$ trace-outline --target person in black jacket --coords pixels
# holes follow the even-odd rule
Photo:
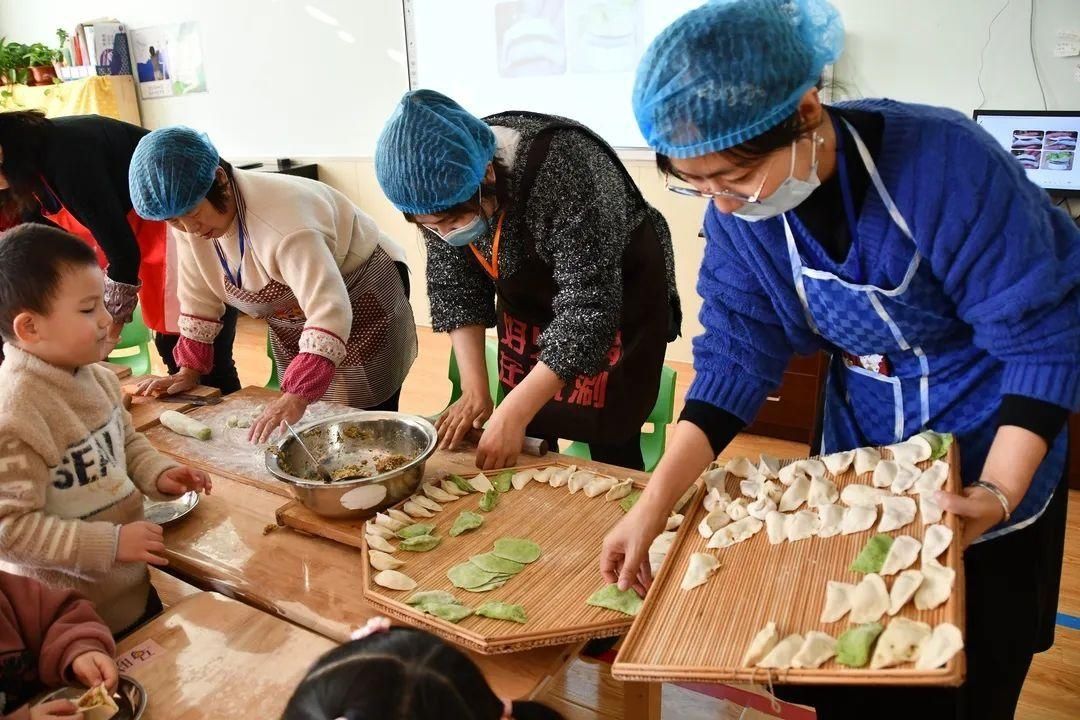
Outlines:
[[[175,296],[167,298],[167,229],[165,223],[142,220],[133,210],[128,188],[128,169],[133,151],[147,129],[95,114],[49,119],[37,111],[0,112],[0,229],[22,222],[47,222],[72,232],[99,250],[99,258],[107,269],[105,295],[106,306],[115,321],[113,335],[117,339],[123,324],[130,321],[138,302],[145,324],[155,332],[155,345],[172,374],[178,370],[172,355],[179,336],[167,328],[167,316],[176,314]],[[232,353],[237,314],[231,310],[222,321],[226,324],[215,343],[214,372],[204,377],[201,382],[230,393],[240,388]]]

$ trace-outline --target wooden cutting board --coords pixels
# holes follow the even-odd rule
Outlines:
[[[129,379],[123,383],[124,392],[132,396],[132,404],[130,411],[134,427],[138,431],[144,431],[158,424],[160,416],[165,410],[174,410],[182,413],[196,406],[190,403],[165,401],[155,397],[134,395],[135,388],[145,377]],[[221,396],[220,389],[202,386],[198,386],[185,394],[208,398]]]
[[[917,672],[912,664],[881,670],[847,668],[830,660],[818,669],[767,670],[742,666],[742,659],[754,635],[770,621],[775,622],[781,639],[789,634],[818,630],[836,637],[849,627],[848,618],[827,625],[820,622],[828,579],[856,584],[864,577],[847,569],[871,536],[877,534],[877,523],[869,530],[859,533],[770,545],[765,528],[748,540],[725,549],[706,550],[706,541],[696,530],[706,513],[700,502],[686,516],[691,531],[678,537],[646,598],[643,608],[621,648],[613,667],[613,675],[620,680],[668,682],[762,682],[771,676],[772,682],[792,684],[897,685],[959,686],[964,676],[964,653],[958,653],[943,669]],[[954,531],[954,540],[939,560],[957,572],[951,599],[932,611],[917,611],[910,601],[898,615],[933,625],[946,621],[965,628],[963,571],[959,517],[947,513],[941,521]],[[691,554],[701,552],[717,554],[722,567],[703,585],[685,592],[680,587]],[[957,445],[954,441],[946,458],[951,468],[945,489],[956,492],[961,486]],[[912,523],[888,535],[906,534],[922,541],[925,528],[918,513]],[[832,478],[839,489],[856,482],[870,483],[869,473],[857,479],[853,468],[838,478]],[[728,477],[726,491],[734,498],[740,497],[739,478]],[[889,588],[896,578],[885,578]],[[884,625],[891,618],[886,614],[881,621]]]
[[[480,495],[472,494],[447,504],[434,518],[417,521],[435,525],[434,534],[442,538],[441,544],[430,552],[412,553],[399,548],[393,557],[406,562],[399,570],[416,581],[417,590],[446,590],[472,609],[490,600],[522,604],[529,620],[524,624],[472,616],[456,624],[422,613],[404,602],[413,592],[396,592],[374,584],[365,541],[362,584],[365,598],[386,614],[437,634],[454,643],[484,654],[506,653],[547,645],[555,645],[624,633],[634,619],[622,613],[586,605],[586,599],[605,584],[599,573],[598,558],[604,535],[624,514],[617,501],[587,497],[582,491],[572,495],[567,488],[532,482],[522,489],[502,493],[498,506],[488,514],[477,510]],[[495,540],[506,537],[527,538],[539,544],[543,555],[499,589],[476,594],[453,586],[446,571],[474,555],[492,551]],[[452,538],[447,532],[463,509],[477,512],[484,517],[483,527]],[[648,476],[627,470],[617,478],[632,477],[640,488]],[[679,532],[693,530],[687,524]]]
[[[176,434],[159,424],[146,430],[146,436],[157,449],[188,465],[278,494],[283,497],[292,497],[287,485],[273,477],[266,468],[264,454],[266,445],[253,445],[247,440],[248,428],[227,428],[226,423],[231,416],[254,417],[267,405],[281,395],[277,392],[257,387],[248,387],[225,397],[216,405],[191,408],[184,413],[212,427],[212,438],[207,442]],[[327,418],[354,410],[347,406],[334,403],[318,402],[310,406],[301,423]]]

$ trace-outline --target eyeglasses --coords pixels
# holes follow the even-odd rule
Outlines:
[[[750,195],[724,190],[715,192],[703,191],[684,185],[671,185],[671,177],[667,176],[665,180],[665,186],[667,190],[679,195],[705,199],[724,198],[736,200],[744,203],[755,204],[759,202],[765,183],[768,178],[772,163],[771,158],[766,166],[761,182],[754,193]]]

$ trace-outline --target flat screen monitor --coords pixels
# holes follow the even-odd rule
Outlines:
[[[975,121],[995,138],[1025,169],[1030,180],[1050,193],[1075,196],[1080,194],[1080,158],[1078,154],[1078,137],[1080,133],[1080,111],[975,110],[973,116]]]

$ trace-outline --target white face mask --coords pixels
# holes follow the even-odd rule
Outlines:
[[[792,156],[789,176],[768,196],[760,199],[755,203],[746,203],[732,214],[751,223],[778,216],[797,207],[821,184],[817,172],[818,163],[816,156],[816,150],[819,143],[818,137],[815,132],[812,139],[812,155],[809,177],[805,180],[794,178],[794,171],[798,141],[792,143]]]

